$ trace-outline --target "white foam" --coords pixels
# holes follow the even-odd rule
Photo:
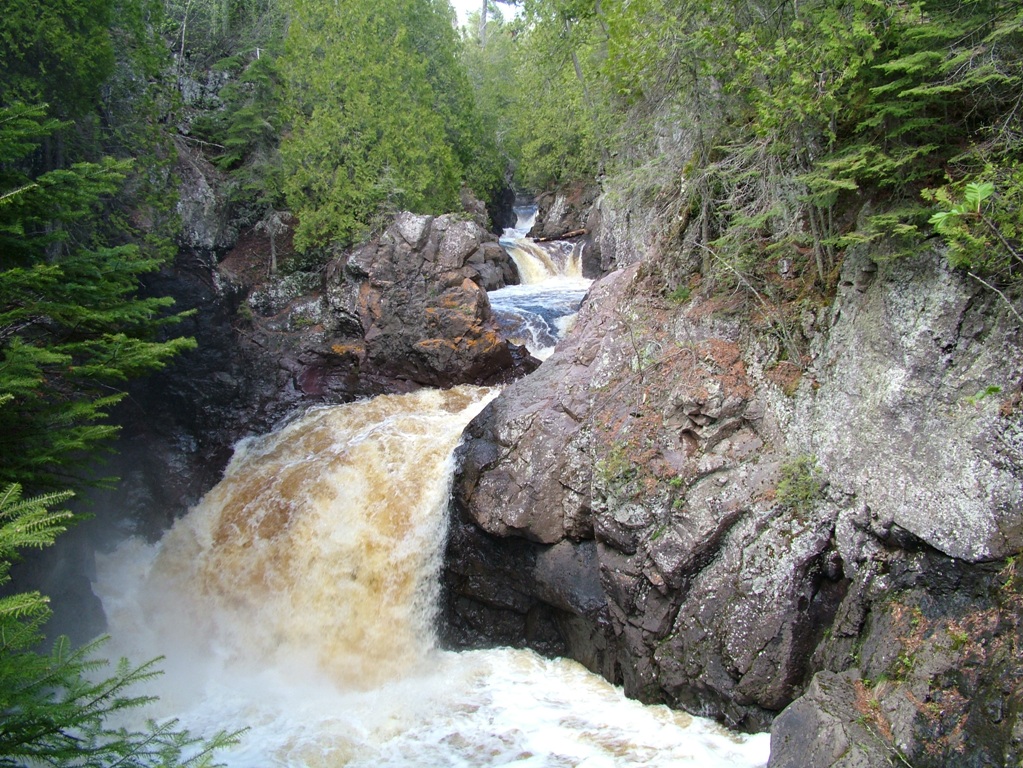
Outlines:
[[[249,728],[238,745],[217,758],[233,768],[534,767],[686,766],[747,768],[767,763],[767,736],[741,737],[664,707],[642,706],[572,661],[542,659],[529,652],[504,649],[455,654],[434,649],[431,625],[437,596],[436,570],[443,539],[452,451],[463,426],[496,392],[465,388],[444,393],[426,392],[313,411],[275,434],[246,443],[222,483],[157,546],[132,539],[99,560],[96,588],[109,616],[114,652],[141,661],[165,653],[165,674],[151,691],[161,698],[145,715],[177,718],[194,733]]]

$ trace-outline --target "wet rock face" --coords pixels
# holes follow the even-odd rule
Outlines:
[[[514,227],[517,222],[517,215],[514,210],[516,202],[516,194],[511,187],[506,187],[491,198],[489,211],[491,231],[497,234],[502,233],[505,229]]]
[[[857,702],[862,698],[856,685],[860,678],[854,673],[839,674],[826,672],[816,676],[803,697],[786,710],[775,722],[772,732],[771,755],[770,765],[776,768],[816,768],[826,766],[846,768],[871,768],[871,766],[890,765],[889,757],[894,757],[868,728],[867,723],[858,723],[850,720],[849,713],[857,711]]]
[[[551,192],[545,192],[536,199],[537,213],[534,225],[529,235],[538,239],[559,239],[567,233],[577,233],[572,237],[583,237],[581,263],[583,275],[591,279],[598,278],[629,262],[616,262],[614,258],[602,256],[600,245],[601,217],[598,201],[599,191],[596,186],[582,185]]]
[[[250,367],[266,370],[273,393],[269,398],[276,413],[293,408],[296,402],[328,399],[343,400],[386,392],[406,391],[417,386],[449,386],[460,383],[493,383],[506,380],[533,368],[527,354],[500,337],[485,292],[518,279],[510,258],[473,218],[452,215],[437,217],[401,213],[381,236],[342,255],[327,266],[322,276],[302,273],[270,280],[248,291],[244,306],[249,316],[239,324],[239,341]]]
[[[323,328],[333,340],[340,336],[362,345],[357,360],[380,374],[432,386],[449,386],[456,383],[491,383],[507,380],[523,370],[526,355],[501,337],[489,305],[487,290],[503,286],[510,275],[510,260],[476,222],[449,215],[436,218],[402,213],[380,238],[361,247],[336,263],[327,274]]]
[[[642,264],[613,274],[594,286],[573,332],[536,373],[512,385],[469,426],[456,477],[452,535],[444,574],[452,644],[513,643],[569,653],[645,700],[662,701],[751,729],[766,729],[780,711],[776,765],[884,765],[896,748],[928,765],[957,764],[964,739],[983,738],[985,756],[1012,754],[1023,692],[1002,685],[1020,602],[996,596],[993,561],[1023,549],[1019,532],[1022,476],[1019,336],[1009,313],[943,266],[937,254],[880,268],[853,253],[832,308],[804,313],[796,330],[809,355],[802,370],[785,361],[780,344],[756,330],[721,297],[697,296],[682,307],[658,298]],[[833,755],[837,742],[856,744],[873,713],[878,748]],[[550,578],[543,562],[571,563],[571,577]]]
[[[426,217],[403,213],[378,240],[341,257],[321,273],[298,273],[268,278],[269,240],[257,233],[247,233],[230,253],[218,260],[214,251],[182,247],[174,268],[149,278],[147,291],[175,297],[177,310],[194,310],[179,330],[198,339],[199,348],[184,355],[165,371],[134,384],[118,415],[123,431],[118,456],[109,471],[125,478],[117,498],[108,505],[123,510],[141,530],[156,536],[218,480],[238,438],[267,431],[297,408],[323,402],[342,402],[383,393],[409,391],[417,387],[504,381],[534,368],[535,360],[500,337],[484,290],[518,279],[512,261],[471,216]]]
[[[457,491],[468,512],[485,532],[499,536],[515,535],[546,545],[566,539],[593,539],[590,511],[591,461],[588,432],[582,428],[589,414],[592,367],[601,344],[599,335],[573,334],[562,342],[558,354],[525,380],[512,384],[468,427]],[[615,274],[593,289],[580,313],[584,325],[598,327],[623,278]]]
[[[1023,580],[1014,561],[1004,565],[971,565],[928,549],[909,553],[902,551],[874,561],[872,583],[866,584],[870,608],[858,639],[856,666],[838,674],[829,670],[818,672],[803,696],[782,712],[773,724],[771,765],[811,768],[905,764],[921,767],[1016,765],[1023,750],[1023,719],[1019,716],[1023,695],[1019,681],[1023,666],[1019,645],[1023,604]],[[834,749],[844,743],[845,751]]]
[[[178,161],[176,171],[180,180],[180,195],[176,208],[182,224],[181,241],[186,248],[209,251],[229,248],[238,237],[237,224],[230,219],[228,207],[223,204],[227,194],[227,185],[223,173],[210,164],[203,156],[180,140],[177,145]]]

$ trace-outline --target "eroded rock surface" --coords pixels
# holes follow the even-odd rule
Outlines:
[[[860,253],[847,258],[837,298],[830,306],[807,307],[783,340],[731,297],[700,294],[683,305],[664,300],[643,263],[618,272],[595,285],[572,334],[537,372],[511,386],[470,425],[460,458],[445,579],[451,643],[510,642],[574,656],[644,700],[663,701],[749,729],[766,729],[779,712],[775,765],[884,765],[897,754],[914,757],[914,765],[993,765],[1013,754],[1023,703],[1018,686],[1001,684],[1019,613],[1016,601],[996,597],[1000,559],[1023,549],[1021,482],[1023,477],[1020,340],[1023,331],[997,299],[943,266],[938,253],[879,267]],[[550,579],[542,563],[552,551],[572,568],[572,578]],[[983,740],[980,762],[957,762],[970,739]],[[797,366],[787,356],[793,346],[806,352]]]
[[[368,365],[380,374],[425,385],[449,386],[455,383],[490,383],[507,380],[521,372],[526,353],[511,347],[500,335],[487,298],[487,290],[500,287],[516,278],[512,263],[496,243],[488,242],[489,235],[474,221],[452,215],[433,217],[402,213],[384,234],[334,263],[327,272],[322,319],[326,345],[322,355],[328,359],[332,350],[342,356],[354,356],[360,366]],[[352,349],[341,339],[362,348]]]
[[[1002,407],[1020,387],[1019,334],[992,322],[999,309],[950,270],[936,267],[933,259],[890,266],[874,290],[858,291],[854,282],[864,265],[863,256],[846,261],[845,287],[834,307],[830,333],[810,372],[819,387],[812,397],[799,398],[792,423],[793,439],[809,448],[827,468],[831,481],[871,509],[877,530],[901,529],[951,557],[975,562],[1003,558],[1023,548],[1023,499],[1019,471],[1023,442],[1016,421],[1002,413]]]

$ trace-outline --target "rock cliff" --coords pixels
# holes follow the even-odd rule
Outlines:
[[[686,302],[666,298],[654,264],[663,256],[653,249],[613,260],[627,266],[595,284],[570,338],[534,374],[511,385],[470,425],[460,455],[445,579],[450,643],[461,646],[489,642],[522,644],[575,657],[644,700],[666,702],[752,730],[774,726],[772,766],[887,765],[899,755],[917,765],[1001,765],[1020,756],[1023,695],[1018,684],[1019,578],[1009,557],[1023,549],[1022,329],[998,298],[944,266],[940,253],[924,250],[914,259],[875,263],[867,250],[848,254],[834,301],[807,303],[781,323],[739,294],[695,288]],[[628,243],[609,228],[623,219],[605,212],[596,240]]]
[[[259,228],[246,230],[228,250],[217,250],[209,235],[224,217],[223,204],[206,208],[186,193],[181,209],[188,213],[181,249],[174,267],[152,279],[146,289],[158,294],[175,296],[178,310],[193,310],[183,330],[199,339],[198,349],[181,357],[172,368],[135,385],[119,416],[124,432],[110,470],[124,479],[115,506],[126,507],[125,514],[155,535],[193,504],[217,481],[235,442],[243,436],[265,432],[297,408],[322,402],[343,402],[376,394],[463,383],[500,383],[534,369],[536,361],[500,335],[485,291],[519,280],[512,261],[480,223],[479,201],[467,200],[467,212],[436,217],[402,213],[376,239],[335,255],[320,272],[296,271],[269,276],[271,241]],[[199,180],[183,190],[217,188],[216,170],[187,163]],[[286,231],[275,246],[282,261],[292,253]]]

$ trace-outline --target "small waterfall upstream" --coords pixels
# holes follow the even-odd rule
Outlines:
[[[149,692],[160,697],[146,717],[176,718],[194,734],[248,728],[238,745],[217,758],[231,768],[427,768],[592,768],[645,767],[752,768],[767,763],[768,736],[741,736],[662,706],[643,706],[572,661],[543,659],[530,652],[506,649],[454,653],[438,650],[434,639],[454,449],[466,424],[498,393],[494,388],[456,387],[311,409],[273,433],[240,443],[222,481],[155,545],[132,539],[99,560],[96,588],[107,612],[112,640],[108,652],[140,662],[162,653],[164,674]],[[562,274],[513,290],[506,306],[526,325],[547,326],[535,342],[552,348],[560,322],[575,312],[589,282]]]
[[[515,207],[517,219],[516,225],[505,230],[500,239],[501,244],[517,264],[522,284],[535,284],[559,277],[571,279],[582,279],[581,255],[582,243],[556,240],[540,243],[527,237],[534,224],[538,211],[534,205]]]
[[[542,360],[552,354],[557,340],[567,331],[592,281],[582,277],[581,255],[582,244],[565,241],[538,243],[527,237],[538,211],[534,205],[515,208],[518,219],[516,226],[505,230],[499,242],[515,262],[521,279],[521,284],[489,292],[490,303],[506,335],[514,342],[526,346],[532,355]]]

